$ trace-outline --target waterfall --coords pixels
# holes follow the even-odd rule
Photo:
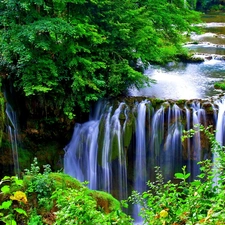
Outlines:
[[[162,149],[162,146],[164,138],[164,106],[161,106],[155,113],[153,116],[152,121],[151,137],[150,148],[152,150],[151,153],[150,163],[153,167],[158,166],[159,166],[160,162],[160,153]]]
[[[7,103],[6,106],[6,113],[8,121],[8,123],[7,128],[11,144],[11,148],[12,152],[14,167],[14,174],[18,176],[19,176],[20,172],[19,162],[18,155],[18,132],[17,117],[16,113],[13,109],[9,103]]]
[[[97,150],[96,146],[97,146],[98,131],[99,121],[91,121],[82,125],[78,124],[75,126],[74,133],[71,141],[69,145],[65,148],[64,167],[66,173],[76,178],[81,181],[89,181],[89,187],[93,189],[97,189]]]
[[[191,173],[193,177],[196,177],[200,172],[200,168],[198,164],[197,163],[204,158],[201,158],[201,137],[200,132],[198,132],[194,135],[193,140],[193,151],[192,156],[194,160],[193,161]],[[199,124],[206,125],[205,111],[201,107],[200,103],[198,102],[193,102],[191,106],[193,115],[193,122],[192,127],[194,127]]]
[[[135,156],[134,177],[134,190],[139,191],[137,192],[141,193],[146,190],[146,185],[147,179],[146,172],[147,174],[146,165],[146,114],[146,107],[147,101],[144,101],[139,104],[138,105],[137,109],[136,128],[136,132],[135,130],[136,136],[136,143]],[[141,222],[143,219],[138,217],[138,212],[140,211],[141,207],[140,205],[135,205],[133,211],[133,218],[134,218],[136,222]]]
[[[123,127],[119,121],[122,111],[127,119],[125,104],[121,103],[117,109],[113,112],[113,106],[109,107],[101,116],[89,116],[96,119],[82,124],[76,124],[71,142],[65,147],[64,168],[65,172],[81,181],[88,181],[90,189],[97,189],[109,192],[118,192],[117,198],[122,199],[126,199],[128,195],[127,192],[127,175],[126,154],[123,147],[123,134],[125,130],[126,120],[125,118]],[[118,181],[113,183],[112,177]]]
[[[64,169],[66,173],[76,178],[81,181],[88,181],[91,189],[98,189],[97,182],[97,159],[98,141],[99,125],[102,111],[101,110],[102,105],[98,104],[95,111],[90,117],[90,121],[86,123],[82,124],[76,124],[72,138],[69,144],[64,148],[65,152],[64,161]]]
[[[206,126],[213,124],[216,110],[214,104],[202,103],[196,100],[177,104],[169,100],[160,104],[150,100],[131,101],[126,98],[123,102],[103,103],[98,107],[96,111],[92,111],[89,121],[83,124],[76,124],[71,142],[65,148],[65,153],[64,164],[65,172],[82,181],[88,181],[90,188],[109,192],[119,199],[125,199],[130,195],[132,190],[141,192],[146,190],[146,181],[155,181],[155,166],[160,166],[165,180],[174,179],[174,173],[181,171],[182,166],[186,165],[188,172],[192,173],[192,180],[199,174],[198,161],[210,157],[207,142],[203,143],[200,133],[196,133],[194,137],[185,141],[187,142],[181,142],[181,137],[183,133],[183,129],[191,129],[197,124],[202,124]],[[224,112],[221,108],[223,104],[218,103],[219,107],[218,123]],[[135,206],[135,213],[132,215],[136,218],[140,207]],[[224,129],[218,127],[221,131]]]
[[[220,145],[224,145],[225,143],[224,130],[225,132],[225,121],[224,117],[225,113],[225,98],[224,98],[221,100],[216,102],[216,103],[218,106],[218,114],[216,126],[216,139]],[[216,165],[215,165],[217,161],[219,164],[219,156],[217,152],[214,152],[213,158],[214,164],[213,166],[216,173],[216,176],[214,178],[214,185],[218,185],[219,176]]]
[[[135,159],[135,166],[134,171],[135,169],[134,182],[135,191],[142,192],[145,190],[147,180],[146,179],[146,127],[145,129],[146,121],[146,104],[147,102],[143,101],[145,102],[142,102],[138,105],[136,123],[136,140]]]
[[[164,173],[164,177],[167,179],[171,179],[171,178],[177,169],[175,168],[181,168],[182,162],[182,154],[181,137],[182,133],[181,114],[181,110],[175,103],[170,111],[172,112],[168,114],[168,121],[169,121],[167,129],[168,130],[166,139],[165,140],[164,151],[164,155],[165,156],[161,157],[162,162],[161,164],[161,168],[163,168]]]
[[[103,180],[102,182],[103,190],[106,191],[110,192],[111,188],[111,175],[110,158],[110,123],[110,119],[112,108],[111,106],[107,114],[105,122],[104,137],[101,162],[102,166],[102,167],[101,171]]]

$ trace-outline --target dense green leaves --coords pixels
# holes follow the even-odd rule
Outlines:
[[[141,87],[150,81],[142,72],[141,67],[136,63],[141,61],[142,67],[150,62],[162,63],[174,58],[181,51],[182,35],[184,31],[189,31],[193,28],[189,25],[195,21],[197,15],[184,6],[183,1],[179,0],[172,2],[165,0],[147,0],[138,2],[133,0],[122,0],[107,1],[93,0],[89,1],[79,0],[24,0],[20,1],[12,0],[2,0],[0,7],[0,37],[0,70],[13,82],[16,89],[27,98],[33,95],[37,95],[38,99],[45,99],[44,103],[54,102],[56,97],[60,104],[60,108],[68,115],[73,115],[74,107],[79,106],[83,111],[88,107],[89,103],[103,97],[121,95],[131,86]]]
[[[175,173],[175,182],[169,181],[165,182],[161,171],[159,167],[156,167],[156,177],[155,181],[148,181],[148,190],[141,194],[134,190],[128,201],[137,204],[139,204],[141,209],[139,214],[144,220],[144,224],[154,225],[169,224],[210,224],[212,225],[224,223],[225,219],[224,209],[225,203],[225,186],[224,181],[225,155],[224,146],[221,146],[215,139],[215,134],[210,132],[212,127],[205,128],[203,125],[197,125],[193,131],[193,129],[186,132],[185,133],[184,139],[192,137],[201,130],[208,139],[211,146],[211,151],[219,156],[213,162],[209,159],[199,162],[201,173],[192,181],[191,174],[186,172],[186,165],[182,169],[182,173]]]

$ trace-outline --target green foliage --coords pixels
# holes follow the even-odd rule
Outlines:
[[[85,187],[78,189],[69,189],[65,190],[61,189],[56,190],[53,195],[52,198],[56,200],[58,209],[60,209],[56,213],[57,218],[55,224],[59,225],[82,224],[98,225],[103,224],[107,225],[108,224],[122,224],[126,225],[128,224],[132,224],[131,221],[132,221],[130,217],[125,215],[121,210],[113,211],[107,214],[105,213],[103,209],[98,207],[96,202],[90,195],[90,191]]]
[[[156,181],[147,183],[149,189],[145,192],[141,194],[135,191],[132,194],[128,201],[141,205],[142,209],[140,213],[144,220],[144,224],[155,224],[153,225],[162,224],[210,224],[212,225],[224,223],[225,219],[224,207],[225,201],[225,189],[224,178],[225,154],[224,147],[219,145],[216,141],[214,134],[210,132],[211,127],[205,128],[203,126],[199,126],[194,129],[190,130],[185,133],[183,138],[190,138],[197,132],[203,132],[208,138],[213,152],[219,155],[219,160],[213,163],[209,160],[199,162],[201,172],[195,180],[190,182],[188,180],[190,173],[187,173],[184,166],[181,173],[175,173],[175,179],[178,182],[172,183],[171,181],[165,182],[164,181],[160,168],[156,167]]]
[[[0,195],[1,196],[0,203],[1,203],[0,208],[0,221],[1,221],[8,225],[15,225],[17,224],[16,220],[18,221],[23,220],[21,221],[26,221],[27,214],[25,209],[25,205],[27,202],[26,194],[24,192],[20,191],[16,191],[14,190],[19,190],[23,185],[23,181],[14,176],[12,177],[5,176],[1,181],[0,183],[1,187],[2,185]],[[4,185],[3,186],[4,183],[8,183]]]
[[[42,218],[39,214],[38,216],[37,210],[35,208],[31,213],[30,218],[28,222],[28,225],[43,225]]]
[[[121,210],[120,202],[107,193],[89,190],[86,186],[87,183],[81,183],[68,175],[61,173],[52,173],[49,165],[45,165],[42,174],[36,157],[33,162],[30,169],[25,171],[25,175],[22,181],[16,177],[4,177],[0,183],[1,187],[0,200],[0,221],[1,221],[8,225],[17,224],[39,225],[48,224],[91,224],[95,225],[99,224],[118,224],[125,225],[132,224],[132,219],[124,213]]]
[[[45,165],[43,166],[44,170],[43,173],[40,173],[40,168],[38,164],[37,158],[33,158],[35,159],[31,165],[31,170],[26,169],[26,176],[27,174],[29,180],[27,183],[27,188],[26,192],[32,194],[36,193],[34,194],[37,196],[38,204],[40,207],[44,207],[47,209],[51,209],[53,203],[49,201],[49,197],[50,198],[54,188],[54,181],[50,176],[51,170],[50,165]]]
[[[83,111],[88,110],[90,103],[104,97],[121,95],[130,87],[134,86],[138,88],[151,83],[150,79],[142,74],[143,68],[150,62],[162,63],[175,58],[181,51],[181,45],[184,31],[189,32],[194,28],[190,24],[198,21],[198,15],[185,6],[182,0],[171,1],[163,0],[148,0],[140,1],[116,0],[112,1],[102,0],[91,1],[75,0],[57,1],[59,0],[38,1],[25,0],[21,1],[13,0],[2,0],[0,7],[0,70],[6,78],[12,81],[17,91],[27,99],[31,99],[35,94],[35,100],[43,108],[52,105],[66,114],[70,119],[74,118],[76,106]],[[138,65],[141,59],[142,64]]]

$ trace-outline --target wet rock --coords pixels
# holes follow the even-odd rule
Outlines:
[[[211,56],[206,56],[205,59],[208,60],[212,60],[214,58]]]

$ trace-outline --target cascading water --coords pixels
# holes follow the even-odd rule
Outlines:
[[[139,191],[137,192],[141,193],[146,190],[146,184],[147,180],[146,171],[147,173],[146,166],[146,107],[147,101],[144,101],[139,104],[138,105],[137,109],[136,128],[136,142],[135,155],[134,176],[134,190]],[[140,205],[135,205],[133,209],[133,218],[134,218],[136,222],[140,222],[143,220],[139,217],[138,216],[138,212],[141,210]]]
[[[176,170],[177,172],[177,168],[181,168],[182,164],[182,153],[181,138],[182,132],[181,113],[181,109],[175,104],[174,104],[171,110],[171,114],[168,114],[168,122],[169,120],[168,126],[168,130],[167,135],[165,140],[164,151],[164,157],[160,157],[162,161],[160,165],[164,172],[164,177],[170,179],[173,175]]]
[[[206,126],[214,124],[213,103],[201,104],[197,100],[178,106],[177,104],[168,101],[153,107],[150,99],[132,104],[126,101],[106,107],[105,110],[97,118],[83,124],[76,124],[72,140],[65,149],[66,153],[64,162],[65,172],[73,176],[82,181],[89,181],[89,188],[107,191],[111,193],[119,199],[126,199],[133,189],[139,192],[146,190],[146,182],[149,180],[154,180],[154,166],[160,166],[166,180],[173,179],[174,172],[180,172],[183,165],[186,165],[189,172],[193,173],[193,179],[199,172],[199,168],[196,163],[202,159],[210,157],[206,146],[201,146],[201,136],[197,133],[192,139],[188,139],[186,145],[181,142],[181,138],[183,129],[189,129],[200,123]],[[137,218],[138,205],[132,215]],[[219,107],[219,111],[218,122],[220,115],[223,113]],[[210,109],[210,113],[206,113]]]
[[[112,106],[107,109],[97,120],[92,120],[86,123],[76,125],[71,142],[66,146],[65,151],[64,164],[65,172],[78,179],[81,181],[88,181],[90,189],[98,189],[110,192],[117,192],[118,195],[114,194],[120,199],[124,199],[127,198],[127,177],[126,154],[123,148],[123,133],[125,129],[120,122],[120,117],[122,112],[127,118],[125,104],[121,103],[119,107],[112,114]],[[113,182],[115,178],[118,182]],[[127,123],[125,118],[124,125]],[[117,191],[122,190],[124,191]]]
[[[225,129],[225,98],[224,98],[221,100],[216,102],[216,103],[218,106],[218,114],[216,128],[216,139],[220,145],[224,145],[225,143],[225,139],[224,135]],[[213,161],[216,162],[217,160],[219,164],[219,156],[217,152],[215,152],[213,157]],[[214,185],[218,185],[219,177],[218,171],[216,174],[217,174],[214,178]],[[216,173],[217,169],[214,162],[214,169]]]
[[[8,131],[11,144],[12,155],[13,157],[14,170],[14,174],[18,176],[20,175],[20,171],[18,155],[18,134],[17,117],[16,113],[13,109],[9,103],[7,103],[6,106],[6,113],[8,121],[7,129]]]
[[[137,110],[136,127],[136,139],[135,164],[134,185],[135,189],[139,192],[143,192],[146,188],[146,181],[147,183],[146,176],[146,127],[145,129],[146,123],[146,102],[145,101],[138,104]]]
[[[199,165],[196,163],[203,159],[200,157],[201,153],[201,139],[200,132],[198,132],[194,135],[193,140],[193,152],[194,164],[192,164],[193,171],[192,169],[191,173],[193,177],[195,177],[199,174],[200,170]],[[206,125],[205,117],[205,113],[204,109],[202,109],[199,102],[193,102],[191,107],[192,109],[193,118],[192,127],[194,127],[197,125],[201,124]]]

